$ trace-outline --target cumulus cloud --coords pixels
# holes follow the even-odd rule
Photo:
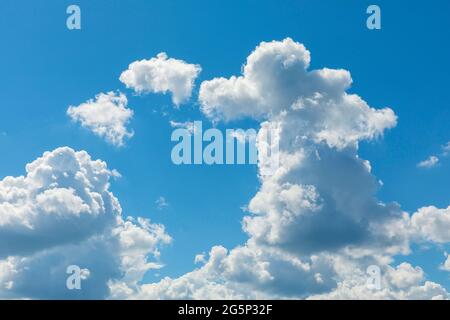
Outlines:
[[[429,241],[437,243],[446,243],[450,242],[450,206],[445,209],[440,209],[433,206],[420,208],[416,213],[412,214],[411,223],[413,236],[421,240]]]
[[[192,134],[194,133],[195,129],[194,123],[190,121],[180,122],[175,121],[171,120],[169,123],[172,128],[182,128],[188,130],[189,133]]]
[[[26,175],[17,177],[7,177],[0,181],[0,298],[104,298],[110,295],[111,288],[123,283],[133,287],[148,270],[162,266],[158,263],[159,247],[171,240],[162,225],[154,224],[145,219],[123,218],[120,203],[109,189],[109,179],[115,175],[102,160],[94,160],[84,151],[76,152],[66,146],[47,153],[26,166]],[[77,265],[84,270],[88,270],[82,282],[82,290],[69,290],[65,287],[67,275],[66,268],[71,265]]]
[[[205,263],[206,261],[206,257],[205,253],[200,253],[202,254],[197,254],[194,259],[194,263],[196,264]]]
[[[311,56],[304,46],[288,38],[282,41],[263,42],[248,56],[242,75],[209,80],[201,84],[199,98],[203,114],[216,121],[231,121],[243,118],[252,118],[261,121],[259,135],[264,135],[272,128],[277,128],[277,138],[280,143],[280,167],[271,175],[260,175],[260,189],[247,206],[249,213],[243,220],[243,229],[248,235],[247,243],[230,250],[218,245],[212,249],[202,266],[178,278],[166,278],[157,283],[143,285],[131,296],[138,298],[198,299],[285,298],[394,299],[448,299],[446,288],[426,280],[423,270],[406,263],[392,267],[393,256],[410,253],[410,239],[422,240],[427,237],[432,241],[445,241],[445,235],[424,228],[418,222],[423,218],[420,210],[412,218],[395,203],[383,203],[375,197],[381,185],[371,172],[371,164],[357,155],[361,141],[375,139],[396,125],[397,117],[390,108],[372,108],[359,95],[347,93],[352,81],[349,71],[329,69],[309,70]],[[368,287],[366,270],[369,265],[378,265],[383,275],[383,289],[374,292]],[[263,161],[258,164],[261,171],[264,165]]]
[[[132,137],[134,133],[126,127],[133,116],[133,111],[127,107],[128,100],[125,95],[119,92],[109,92],[107,93],[99,93],[96,97],[78,106],[70,106],[66,112],[72,120],[80,122],[82,126],[90,130],[95,134],[103,138],[108,142],[116,146],[123,146],[126,139]]]
[[[437,166],[439,162],[439,158],[436,156],[431,156],[425,160],[422,161],[417,164],[417,167],[422,168],[431,168]]]
[[[128,69],[121,74],[120,79],[128,88],[132,88],[136,93],[165,93],[170,92],[172,95],[172,101],[177,106],[187,101],[191,96],[195,80],[201,71],[201,66],[188,63],[184,61],[168,57],[166,53],[162,52],[155,57],[149,60],[145,60],[136,61],[130,64]]]
[[[378,109],[371,108],[358,95],[345,93],[352,83],[350,72],[340,69],[330,69],[308,70],[310,62],[310,52],[302,45],[288,38],[282,41],[263,42],[250,54],[243,68],[243,75],[229,78],[217,78],[201,83],[199,97],[202,110],[209,118],[228,121],[245,117],[276,120],[276,117],[294,117],[292,121],[305,138],[318,142],[325,142],[329,145],[341,148],[364,139],[371,139],[382,134],[384,130],[395,126],[397,118],[390,108]]]

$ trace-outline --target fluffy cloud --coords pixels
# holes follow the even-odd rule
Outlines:
[[[414,228],[422,214],[415,214],[412,218],[395,203],[383,203],[375,197],[380,185],[372,174],[370,163],[358,155],[359,142],[382,136],[386,130],[396,125],[397,117],[390,108],[373,109],[359,95],[346,93],[352,82],[349,71],[328,69],[309,70],[310,54],[304,46],[289,39],[281,41],[263,42],[248,56],[242,75],[229,78],[216,78],[202,83],[199,96],[202,112],[214,121],[230,121],[250,117],[261,121],[260,135],[267,135],[272,128],[277,128],[276,138],[280,143],[280,165],[272,175],[260,175],[261,187],[248,205],[249,214],[243,220],[243,230],[249,235],[246,243],[231,250],[218,246],[213,248],[203,266],[176,279],[166,278],[158,283],[142,285],[132,296],[139,298],[207,298],[342,298],[435,299],[448,297],[447,291],[438,284],[426,281],[422,270],[405,263],[392,268],[393,256],[410,253],[410,239],[419,237],[418,232],[427,234],[432,231]],[[373,292],[366,284],[366,268],[371,265],[379,265],[383,275],[383,289]],[[263,158],[258,169],[263,170]],[[431,240],[446,240],[440,236]]]
[[[326,258],[318,257],[313,257],[304,262],[295,257],[273,250],[268,250],[248,244],[229,251],[221,246],[213,247],[205,264],[201,267],[176,279],[166,278],[158,283],[142,285],[131,297],[141,299],[254,299],[285,298],[294,296],[305,297],[310,293],[317,292],[325,292],[331,289],[333,284],[329,279],[332,272]]]
[[[124,145],[125,139],[133,137],[133,132],[126,128],[133,115],[133,111],[126,106],[128,102],[126,96],[121,93],[109,92],[107,93],[99,93],[96,97],[78,106],[70,106],[67,111],[72,120],[80,122],[82,126],[87,128],[113,145],[120,146]]]
[[[429,241],[437,243],[446,243],[450,242],[450,206],[445,209],[440,209],[433,206],[420,208],[412,217],[411,220],[413,236],[421,240]]]
[[[201,71],[201,66],[184,62],[186,61],[170,58],[168,58],[167,54],[163,52],[154,57],[149,60],[144,60],[136,61],[130,64],[128,69],[121,74],[120,79],[128,88],[132,88],[136,93],[165,93],[170,92],[172,95],[172,101],[177,106],[187,101],[191,96],[195,80]]]
[[[425,160],[422,161],[417,164],[417,167],[422,168],[431,168],[436,166],[439,162],[439,158],[435,156],[431,156]]]
[[[449,299],[450,295],[445,288],[434,282],[426,280],[423,270],[419,267],[414,267],[406,262],[394,267],[383,265],[380,270],[380,288],[375,288],[368,286],[367,282],[369,278],[364,264],[356,260],[350,260],[341,255],[327,254],[313,255],[302,260],[297,256],[287,255],[275,250],[247,244],[229,251],[221,246],[217,246],[212,248],[208,259],[203,266],[176,279],[166,277],[158,283],[146,284],[139,287],[137,291],[128,291],[128,295],[120,298],[149,299],[333,299]]]
[[[26,166],[26,175],[18,177],[7,177],[0,181],[0,297],[13,298],[101,298],[109,296],[111,287],[124,283],[131,287],[140,280],[145,272],[153,268],[159,268],[158,258],[160,245],[170,242],[170,238],[165,232],[164,227],[140,218],[136,220],[122,217],[120,204],[109,189],[109,180],[114,174],[102,160],[92,160],[85,151],[78,152],[66,147],[49,152]],[[67,290],[66,285],[66,268],[71,265],[77,265],[85,271],[81,290]],[[147,261],[151,256],[155,262]]]
[[[357,155],[359,141],[380,137],[385,130],[396,125],[396,116],[390,108],[378,109],[371,108],[361,97],[346,92],[352,82],[350,74],[347,70],[322,69],[309,71],[310,54],[304,46],[288,38],[282,41],[262,42],[248,58],[242,76],[227,79],[219,78],[202,83],[200,93],[201,108],[207,116],[217,119],[230,120],[248,116],[263,120],[280,128],[280,167],[274,175],[261,178],[262,185],[259,191],[250,202],[248,208],[253,215],[244,218],[244,229],[255,242],[261,245],[274,246],[294,254],[306,254],[328,250],[337,250],[351,246],[365,246],[371,243],[383,243],[385,250],[401,245],[404,235],[392,236],[381,227],[385,223],[403,219],[403,213],[396,204],[382,204],[374,197],[379,185],[371,173],[370,164]],[[262,125],[261,131],[267,130],[267,126]],[[255,93],[252,97],[248,98],[248,93]]]

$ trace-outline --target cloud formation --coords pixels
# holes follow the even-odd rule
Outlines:
[[[448,157],[450,153],[450,142],[447,142],[447,143],[441,146],[441,153],[438,155],[432,155],[427,158],[427,159],[422,161],[417,164],[417,167],[421,168],[425,168],[427,169],[432,168],[438,166],[442,158]]]
[[[243,229],[248,235],[247,243],[230,250],[218,245],[212,248],[207,259],[201,267],[176,279],[166,278],[158,283],[142,285],[132,296],[139,298],[199,299],[282,298],[383,298],[387,299],[448,298],[448,292],[440,285],[426,280],[423,270],[406,263],[391,267],[394,255],[410,254],[410,241],[446,241],[445,236],[428,229],[424,230],[419,222],[423,219],[446,220],[441,212],[437,219],[435,210],[419,210],[412,218],[395,203],[384,203],[375,197],[380,185],[372,174],[370,162],[357,155],[361,141],[376,139],[396,125],[397,117],[391,108],[372,109],[359,95],[347,93],[352,81],[349,71],[338,69],[309,70],[311,55],[303,45],[288,38],[282,41],[263,42],[248,56],[242,75],[204,81],[200,88],[199,99],[203,113],[213,121],[231,121],[250,117],[260,121],[260,136],[276,126],[280,143],[280,168],[272,175],[260,175],[261,188],[248,204],[249,214],[243,218]],[[371,265],[379,266],[383,276],[383,288],[372,292],[366,285],[366,268]],[[265,164],[261,161],[259,169]]]
[[[126,139],[130,138],[134,135],[133,131],[128,129],[127,126],[133,116],[133,111],[127,107],[128,101],[125,95],[119,92],[110,92],[106,93],[99,93],[95,98],[88,101],[77,106],[70,106],[66,112],[72,120],[80,122],[82,126],[88,129],[98,136],[103,138],[108,142],[116,146],[123,146]]]
[[[440,209],[433,206],[420,208],[411,218],[412,229],[413,235],[421,240],[434,242],[435,243],[446,243],[450,242],[450,206],[445,209]]]
[[[119,80],[124,83],[127,88],[131,88],[137,93],[165,93],[170,92],[172,95],[172,101],[177,106],[189,100],[191,96],[195,80],[201,71],[201,66],[194,64],[190,64],[184,61],[168,57],[166,53],[162,52],[155,57],[149,60],[145,60],[136,61],[130,64],[127,70],[122,73]]]
[[[248,238],[246,242],[230,250],[220,245],[195,258],[198,268],[175,279],[167,277],[156,283],[140,283],[146,271],[162,267],[158,259],[160,246],[171,241],[163,226],[141,218],[124,218],[118,201],[109,189],[109,179],[117,174],[100,161],[91,159],[87,153],[64,148],[48,152],[27,166],[27,175],[20,177],[8,177],[0,181],[0,297],[58,298],[222,299],[308,298],[313,299],[449,299],[450,295],[444,287],[427,279],[423,269],[408,263],[393,264],[394,258],[409,254],[411,242],[448,244],[450,208],[423,207],[411,216],[396,203],[384,203],[375,196],[381,185],[373,174],[370,162],[361,158],[358,152],[360,143],[379,138],[397,124],[397,117],[391,108],[373,108],[357,94],[348,93],[353,79],[347,70],[328,68],[309,70],[311,55],[303,45],[288,38],[282,41],[263,42],[248,56],[242,75],[205,81],[201,84],[199,98],[202,112],[212,120],[225,122],[248,118],[260,121],[259,135],[267,135],[272,128],[277,128],[275,137],[280,143],[280,167],[271,175],[259,175],[261,187],[247,205],[248,211],[241,225]],[[200,69],[160,54],[157,58],[135,62],[121,75],[121,80],[138,93],[171,91],[176,105],[190,98],[194,81]],[[117,136],[117,127],[95,119],[95,111],[106,111],[105,103],[126,111],[127,99],[121,94],[108,93],[77,107],[69,108],[83,125],[116,144],[128,135]],[[83,291],[70,291],[65,288],[66,266],[77,264],[84,270]],[[367,287],[367,267],[377,265],[381,272],[381,289]],[[189,123],[170,122],[173,127],[189,127]],[[260,174],[266,164],[263,158],[259,165]],[[121,132],[128,132],[124,124]]]
[[[389,266],[385,270],[380,290],[368,290],[366,285],[367,273],[359,272],[339,283],[336,289],[329,293],[319,295],[311,296],[310,299],[317,299],[360,300],[364,299],[371,300],[438,300],[449,299],[449,294],[443,287],[436,283],[430,281],[426,281],[424,271],[419,267],[414,267],[408,263],[402,263],[394,268]]]
[[[48,152],[26,166],[26,176],[7,177],[0,181],[0,298],[35,298],[39,299],[56,298],[105,298],[109,296],[112,287],[116,288],[125,285],[133,287],[148,270],[162,266],[158,263],[159,247],[171,241],[162,225],[154,224],[145,219],[123,218],[120,203],[109,189],[109,179],[115,175],[103,161],[91,159],[88,153],[64,147]],[[85,271],[81,290],[67,290],[66,285],[66,268],[71,265],[77,265]]]

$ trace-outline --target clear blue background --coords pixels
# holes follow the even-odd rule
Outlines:
[[[136,97],[119,82],[119,75],[134,60],[152,57],[163,50],[173,57],[200,64],[203,69],[198,82],[218,76],[227,77],[238,74],[249,53],[262,41],[279,40],[288,37],[305,44],[312,54],[312,68],[344,68],[351,71],[354,81],[351,91],[359,94],[373,107],[392,107],[399,117],[399,124],[381,140],[361,145],[361,156],[371,161],[374,174],[385,183],[379,194],[382,201],[398,201],[409,213],[426,204],[447,207],[450,203],[450,158],[442,159],[440,166],[429,170],[419,170],[415,164],[431,155],[439,153],[441,145],[450,140],[449,84],[450,66],[450,2],[446,0],[422,1],[364,1],[360,0],[296,1],[221,1],[217,0],[175,1],[114,0],[64,1],[59,0],[37,1],[1,0],[0,5],[0,177],[24,174],[24,166],[47,150],[66,145],[78,150],[83,149],[122,173],[123,178],[113,182],[112,189],[120,201],[126,215],[150,217],[152,221],[164,223],[175,242],[162,251],[162,260],[166,265],[159,275],[149,274],[146,280],[152,281],[161,276],[177,276],[193,269],[193,256],[219,243],[229,248],[246,241],[240,225],[243,213],[240,207],[246,204],[257,190],[256,168],[252,166],[176,167],[170,161],[171,142],[169,120],[201,120],[195,100],[179,110],[173,109],[169,96],[155,95]],[[66,114],[68,105],[78,105],[99,93],[117,89],[126,93],[136,116],[131,124],[136,136],[123,148],[117,149],[70,121]],[[416,253],[405,259],[423,266],[429,277],[449,287],[449,274],[438,270],[438,264],[444,261],[442,250],[417,248]],[[378,4],[382,11],[382,31],[371,31],[366,28],[366,9],[369,4]],[[71,4],[80,5],[82,13],[82,31],[66,30],[66,7]],[[157,210],[155,200],[163,195],[171,205],[165,210]]]

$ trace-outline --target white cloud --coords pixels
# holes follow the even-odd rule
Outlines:
[[[182,122],[172,121],[172,119],[169,123],[172,128],[181,128],[185,129],[189,131],[189,133],[193,134],[195,130],[195,128],[194,123],[190,121]]]
[[[67,111],[72,120],[80,122],[83,127],[85,127],[115,146],[124,146],[125,139],[133,137],[133,132],[126,128],[133,115],[133,111],[126,106],[128,102],[126,96],[121,93],[107,92],[109,93],[99,93],[96,97],[78,106],[70,106]]]
[[[86,233],[72,235],[64,231],[49,243],[36,241],[47,238],[36,236],[33,249],[27,244],[26,253],[17,254],[7,253],[12,248],[0,245],[0,252],[6,251],[0,263],[6,290],[17,290],[15,275],[24,273],[21,263],[23,257],[29,258],[29,252],[53,252],[61,256],[60,248],[64,248],[64,257],[76,253],[77,261],[92,274],[86,281],[93,281],[100,267],[104,272],[94,296],[104,296],[110,289],[112,298],[173,299],[256,299],[279,298],[394,299],[444,299],[450,296],[441,285],[427,280],[423,270],[407,263],[391,266],[394,256],[410,253],[410,241],[448,242],[448,209],[423,208],[411,216],[394,203],[384,203],[375,197],[380,185],[371,172],[371,164],[358,155],[360,141],[375,139],[396,125],[396,116],[390,108],[378,109],[371,107],[359,95],[346,93],[351,84],[350,72],[343,70],[320,69],[308,71],[311,55],[301,44],[286,40],[260,44],[248,58],[242,75],[228,79],[218,78],[202,83],[199,97],[204,114],[217,121],[230,121],[245,117],[261,120],[260,135],[273,127],[277,127],[280,143],[280,168],[272,175],[259,175],[261,186],[248,205],[248,214],[243,220],[243,229],[249,237],[245,243],[230,250],[220,246],[213,247],[208,255],[196,256],[196,262],[203,262],[200,267],[175,279],[167,277],[156,283],[140,284],[139,280],[147,270],[160,267],[158,245],[170,241],[163,228],[141,219],[136,221],[117,218],[120,211],[118,202],[108,190],[109,169],[102,180],[82,178],[64,180],[65,175],[43,186],[38,174],[32,183],[33,197],[21,191],[14,183],[28,185],[19,178],[5,179],[6,193],[0,188],[0,204],[7,203],[0,210],[0,241],[12,234],[1,230],[21,223],[32,233],[51,228],[52,222],[66,230],[54,208],[60,207],[64,219],[77,221],[86,219],[89,227],[81,229]],[[373,290],[367,287],[366,267],[378,265],[382,272],[382,290]],[[65,158],[39,167],[36,171],[50,177],[55,175],[51,168],[67,168]],[[107,212],[116,219],[102,222],[102,205],[109,196],[116,200]],[[39,219],[27,208],[22,208],[23,198],[39,209]],[[71,239],[60,245],[62,235],[81,238],[76,243]],[[74,178],[93,170],[77,169]],[[43,194],[40,203],[35,205],[37,194]],[[40,225],[41,219],[50,219],[51,223]],[[157,262],[147,262],[147,256],[153,257]],[[98,257],[97,264],[91,262],[92,257]],[[34,266],[25,270],[43,270]],[[16,216],[25,217],[17,222]]]
[[[309,71],[310,53],[303,45],[288,38],[282,41],[262,42],[249,56],[243,68],[243,75],[229,78],[217,78],[201,83],[199,98],[203,112],[212,119],[228,121],[245,117],[260,119],[292,118],[290,122],[296,126],[296,132],[301,133],[306,138],[319,142],[323,141],[329,145],[341,148],[364,139],[371,139],[382,134],[384,130],[395,126],[397,118],[390,108],[378,109],[371,108],[358,95],[345,93],[352,83],[350,72],[340,69],[322,69]]]
[[[450,242],[450,206],[445,209],[440,209],[433,206],[420,208],[416,213],[414,213],[411,218],[411,223],[413,236],[421,240],[431,241],[437,243],[446,243]]]
[[[439,162],[439,158],[436,156],[431,156],[425,160],[422,161],[417,164],[418,167],[421,168],[431,168],[436,166]]]
[[[374,109],[355,94],[345,93],[352,81],[348,71],[325,69],[309,71],[310,54],[303,46],[289,39],[260,44],[248,58],[241,77],[218,78],[202,83],[199,97],[204,114],[217,121],[229,121],[247,116],[262,120],[260,134],[274,126],[279,128],[280,150],[280,168],[271,176],[260,176],[261,187],[247,207],[250,214],[243,219],[243,228],[249,238],[246,243],[231,250],[218,246],[212,248],[206,263],[199,268],[176,279],[166,278],[160,282],[141,286],[132,296],[137,298],[208,299],[337,297],[342,298],[445,298],[449,294],[440,285],[425,281],[423,270],[402,263],[395,268],[389,266],[394,255],[409,253],[409,242],[411,238],[411,219],[396,203],[386,204],[375,198],[380,185],[371,172],[371,164],[358,156],[358,144],[363,140],[374,139],[396,124],[396,116],[390,108]],[[386,273],[384,291],[373,293],[366,286],[366,267],[375,263]]]
[[[153,224],[145,219],[123,219],[121,206],[109,189],[109,181],[114,174],[102,160],[92,160],[85,151],[77,152],[69,148],[65,147],[47,153],[26,166],[26,176],[7,177],[0,181],[0,298],[104,298],[110,296],[110,287],[123,283],[130,287],[135,285],[149,269],[158,268],[159,247],[171,240],[161,225]],[[67,276],[66,269],[69,265],[77,265],[89,271],[89,277],[85,271],[81,290],[68,290],[65,286]],[[148,262],[150,257],[156,262]]]
[[[414,267],[408,263],[402,263],[395,268],[397,269],[389,269],[390,271],[388,274],[393,285],[400,289],[409,288],[421,282],[424,278],[424,274],[423,270],[419,267]]]
[[[200,253],[202,254],[197,254],[194,259],[194,263],[196,264],[205,263],[206,261],[206,254],[204,253]]]
[[[444,156],[448,156],[450,153],[450,141],[448,142],[446,143],[448,144],[443,145],[442,148],[443,153],[441,154]]]
[[[173,103],[177,106],[187,101],[191,96],[195,80],[201,71],[201,66],[187,63],[185,61],[167,57],[167,53],[161,52],[156,57],[149,60],[144,60],[136,61],[130,64],[128,69],[121,74],[120,79],[128,88],[132,88],[136,93],[164,93],[171,92]]]
[[[131,298],[146,299],[253,299],[282,298],[297,293],[303,297],[309,291],[322,291],[330,289],[329,270],[323,258],[314,258],[307,262],[303,262],[296,258],[272,251],[249,245],[236,248],[229,252],[222,246],[213,247],[206,262],[202,267],[184,275],[178,279],[164,278],[160,283],[146,284],[142,285],[136,293]],[[318,280],[320,274],[326,278],[325,282]]]
[[[394,268],[389,266],[385,268],[381,275],[381,286],[380,290],[367,288],[367,275],[360,270],[355,270],[353,276],[344,280],[338,284],[337,288],[329,293],[311,296],[310,299],[328,299],[347,300],[351,299],[362,300],[427,300],[431,299],[435,300],[450,299],[450,294],[440,285],[430,281],[426,281],[422,269],[418,267],[414,267],[407,263],[403,263]]]

